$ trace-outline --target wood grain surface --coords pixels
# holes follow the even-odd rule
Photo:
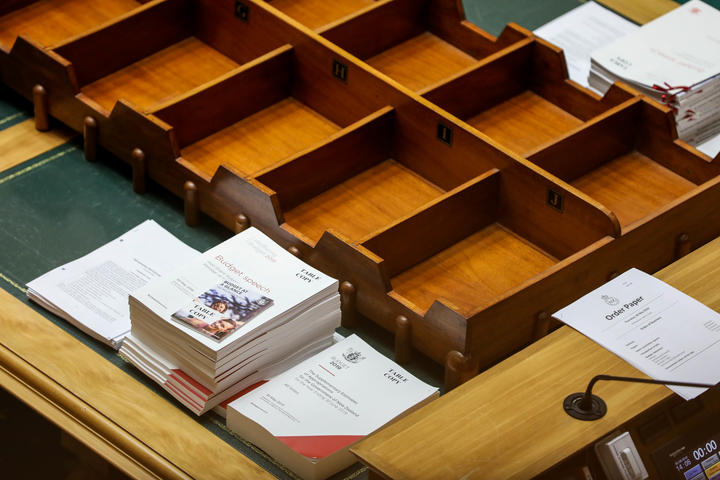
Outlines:
[[[51,46],[90,29],[141,5],[136,0],[108,0],[89,2],[82,0],[40,0],[4,16],[0,17],[0,46],[9,50],[18,35],[25,35],[45,46]]]
[[[419,35],[380,53],[366,60],[371,65],[413,91],[418,91],[434,84],[474,64],[476,60],[471,56],[429,32],[425,32]]]
[[[65,143],[76,134],[71,130],[64,126],[56,128],[48,132],[39,132],[35,127],[34,119],[28,119],[0,132],[0,171],[10,168],[28,159],[36,156]]]
[[[574,186],[606,206],[614,212],[623,228],[651,214],[693,189],[697,186],[637,151],[633,151],[613,159],[572,182]]]
[[[363,8],[373,4],[375,0],[353,0],[333,1],[329,2],[324,0],[273,0],[270,5],[280,10],[284,13],[311,29],[316,29],[324,25],[328,24]]]
[[[244,174],[253,176],[262,170],[282,160],[323,140],[341,129],[340,127],[296,99],[289,97],[231,125],[182,149],[181,154],[184,159],[190,162],[210,178],[215,172],[220,164],[226,163]]]
[[[444,251],[392,278],[393,290],[408,299],[424,311],[428,309],[436,299],[446,299],[464,315],[469,315],[481,306],[555,264],[556,260],[527,241],[497,223],[493,223],[453,245]]]
[[[121,98],[128,100],[143,111],[151,110],[157,105],[170,101],[172,98],[226,73],[239,65],[193,36],[184,40],[85,86],[81,89],[84,94],[108,110],[111,110],[116,101]]]
[[[578,421],[566,415],[561,405],[566,395],[584,389],[589,379],[599,373],[638,377],[645,376],[626,362],[570,328],[563,327],[418,411],[360,442],[351,450],[375,470],[393,479],[438,478],[484,479],[488,478],[527,479],[537,475],[673,394],[667,387],[615,382],[598,383],[594,391],[607,402],[608,412],[602,419],[592,422]],[[662,270],[656,276],[720,312],[720,290],[716,287],[720,272],[720,238]]]
[[[115,445],[116,453],[107,459],[121,468],[125,465],[117,460],[117,456],[128,458],[158,476],[171,476],[177,478],[273,478],[260,467],[207,430],[188,415],[121,371],[116,367],[4,291],[0,290],[0,323],[3,333],[0,345],[3,367],[7,376],[0,376],[4,388],[12,388],[11,379],[19,380],[29,388],[47,388],[40,392],[47,402],[60,408],[54,414],[74,417],[76,423],[95,432],[102,442],[88,445],[102,455],[108,456],[107,445]],[[49,420],[61,423],[52,415]]]
[[[316,242],[327,228],[331,228],[356,241],[406,214],[442,193],[440,189],[393,159],[389,159],[328,190],[285,213],[285,221],[311,239]]]
[[[531,91],[527,90],[497,105],[467,119],[468,123],[489,136],[501,144],[522,155],[545,143],[554,139],[578,126],[582,125],[582,121]]]

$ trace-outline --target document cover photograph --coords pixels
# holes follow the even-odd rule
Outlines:
[[[173,319],[187,325],[218,342],[247,323],[253,318],[273,304],[273,300],[258,292],[226,280],[220,284],[216,285],[206,291],[193,300],[190,304],[180,309],[172,315]]]

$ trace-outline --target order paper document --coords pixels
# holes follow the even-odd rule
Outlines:
[[[713,384],[720,382],[720,314],[660,280],[637,269],[631,269],[554,314],[556,318],[569,325],[625,360],[652,378],[661,380]],[[686,400],[693,398],[706,390],[702,388],[668,386]]]
[[[536,35],[562,48],[567,62],[569,78],[579,84],[589,88],[588,79],[590,68],[590,55],[592,51],[638,29],[638,26],[609,10],[593,2],[588,2],[576,8],[535,30]]]
[[[130,330],[128,294],[157,278],[194,259],[199,253],[179,240],[151,219],[146,221],[107,244],[81,258],[56,268],[27,284],[29,297],[89,334],[117,349],[120,343]]]

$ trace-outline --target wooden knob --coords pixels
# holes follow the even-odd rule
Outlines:
[[[411,361],[412,357],[411,323],[409,319],[403,315],[398,315],[395,320],[395,361],[399,363],[407,363]]]
[[[146,180],[147,176],[146,167],[146,160],[144,152],[139,148],[134,148],[131,153],[132,175],[133,189],[135,193],[142,194],[146,192]]]
[[[86,160],[90,162],[95,162],[97,158],[98,130],[97,121],[92,116],[87,116],[84,118],[83,127],[84,155]]]
[[[295,256],[299,258],[301,255],[301,253],[297,246],[292,246],[288,248],[288,251]]]
[[[185,196],[184,201],[184,211],[186,224],[190,226],[195,226],[199,224],[199,208],[198,189],[194,182],[187,180],[184,185]]]
[[[44,87],[38,84],[33,87],[33,101],[35,121],[35,126],[38,131],[45,131],[49,130],[49,114],[48,95]]]
[[[250,221],[248,217],[240,212],[235,218],[235,234],[239,233],[247,229],[250,225]]]
[[[339,287],[339,290],[341,302],[342,324],[345,328],[355,328],[357,324],[356,295],[356,288],[350,281],[342,281]]]

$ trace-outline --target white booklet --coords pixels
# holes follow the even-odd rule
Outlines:
[[[227,424],[229,428],[260,447],[304,478],[324,478],[352,464],[355,460],[348,450],[349,446],[406,412],[438,396],[437,388],[424,383],[375,350],[354,334],[270,380],[265,384],[239,398],[228,405]]]
[[[140,303],[155,317],[141,320],[155,322],[168,336],[177,335],[192,342],[199,352],[215,360],[233,349],[232,345],[247,338],[253,338],[288,319],[331,295],[337,295],[337,280],[309,266],[256,229],[251,227],[178,267],[175,271],[139,289],[131,295],[131,312]],[[141,318],[133,316],[133,324]]]
[[[567,62],[569,78],[579,84],[589,88],[588,77],[590,70],[590,56],[593,51],[614,41],[640,28],[621,16],[594,2],[590,1],[553,20],[534,31],[536,35],[562,48]]]
[[[592,54],[592,61],[600,65],[612,74],[650,90],[656,84],[662,86],[666,83],[672,87],[691,87],[707,79],[720,74],[720,11],[698,0],[692,0],[645,25],[641,28],[608,45],[595,50]]]
[[[637,269],[631,269],[552,315],[579,331],[654,379],[694,383],[717,384],[720,380],[720,314],[662,281]],[[695,397],[706,390],[702,388],[669,386],[674,391],[687,400]]]
[[[28,297],[95,338],[117,349],[130,330],[130,322],[128,306],[128,294],[194,258],[200,254],[179,240],[152,220],[146,221],[114,240],[81,258],[56,268],[28,283]]]

